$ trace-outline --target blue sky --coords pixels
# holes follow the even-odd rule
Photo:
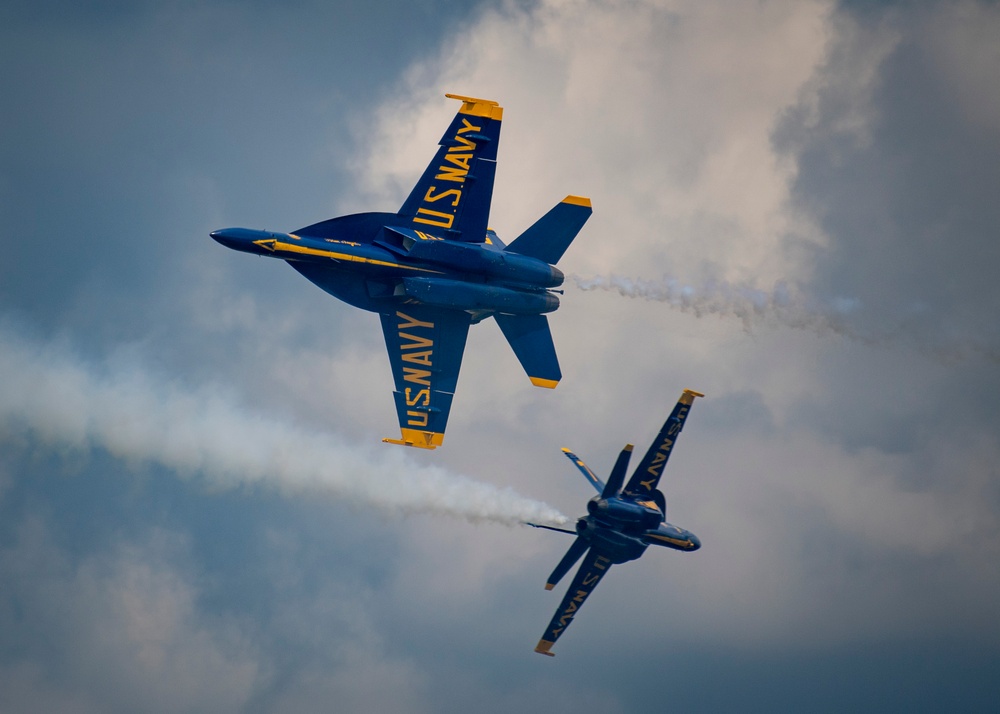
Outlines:
[[[1000,207],[1000,11],[994,3],[758,3],[580,0],[473,3],[441,0],[421,3],[5,3],[0,10],[0,224],[0,612],[0,709],[11,712],[216,711],[638,711],[993,711],[1000,694],[1000,497],[998,284]],[[444,92],[494,98],[506,109],[491,224],[508,241],[568,193],[592,197],[595,214],[559,265],[569,278],[562,307],[550,319],[565,378],[555,392],[533,389],[493,323],[472,328],[445,446],[430,454],[380,444],[396,431],[389,367],[377,319],[329,298],[282,264],[222,250],[207,233],[231,225],[289,230],[347,212],[398,208],[457,107]],[[705,546],[696,555],[658,551],[614,570],[548,659],[531,652],[559,598],[542,587],[569,540],[515,524],[519,517],[578,516],[591,493],[558,449],[569,446],[603,474],[626,441],[645,449],[683,387],[707,393],[695,406],[665,479],[669,519],[697,533]]]

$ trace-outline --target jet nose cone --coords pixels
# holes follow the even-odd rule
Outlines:
[[[237,249],[241,249],[252,242],[256,237],[256,232],[241,228],[226,228],[212,231],[209,236],[226,247]]]
[[[232,238],[230,235],[231,229],[221,229],[210,232],[210,237],[216,241],[224,245],[231,244]]]
[[[701,548],[701,541],[695,534],[688,532],[688,539],[691,544],[689,548],[690,551],[695,551]]]

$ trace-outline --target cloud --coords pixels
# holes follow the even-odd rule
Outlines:
[[[0,390],[0,417],[8,430],[25,429],[47,443],[86,450],[98,447],[121,459],[157,463],[184,474],[202,474],[214,487],[227,488],[262,483],[285,493],[320,492],[394,512],[436,513],[470,520],[514,524],[524,521],[563,523],[566,518],[545,504],[521,497],[509,488],[501,489],[446,472],[440,468],[416,466],[397,450],[386,447],[383,455],[347,446],[336,438],[265,415],[246,412],[210,389],[189,390],[177,382],[159,382],[134,365],[117,364],[112,374],[103,374],[49,345],[31,343],[4,329],[0,343],[0,371],[19,375],[18,380],[5,380]]]

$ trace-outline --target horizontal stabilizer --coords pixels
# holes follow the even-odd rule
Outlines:
[[[552,265],[557,263],[592,213],[590,198],[568,196],[506,247],[508,251],[540,259]]]
[[[555,388],[561,379],[561,373],[546,315],[510,315],[498,313],[494,317],[534,386]]]
[[[578,536],[559,563],[557,565],[547,580],[545,590],[552,590],[554,587],[562,578],[579,560],[589,548],[589,544]]]

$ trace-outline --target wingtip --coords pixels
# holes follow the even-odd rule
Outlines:
[[[572,195],[568,195],[562,202],[567,204],[576,205],[588,208],[592,208],[591,198]]]
[[[554,380],[528,376],[532,384],[537,387],[541,387],[549,389],[555,389],[559,383],[559,380]]]
[[[401,431],[401,439],[395,439],[387,437],[382,439],[382,443],[387,443],[431,450],[435,449],[443,443],[443,433],[416,430],[403,428]]]
[[[545,655],[554,658],[555,654],[549,650],[554,644],[554,642],[547,641],[543,639],[539,641],[534,651],[537,653]]]
[[[684,404],[689,405],[693,404],[694,398],[704,397],[704,394],[690,389],[684,389],[680,401]]]
[[[546,583],[545,586],[545,591],[549,591],[553,590],[555,585],[552,583]]]
[[[438,445],[426,445],[400,439],[395,439],[387,437],[382,438],[383,443],[406,446],[415,448],[419,448],[429,450],[435,450]]]
[[[459,100],[464,103],[459,113],[490,118],[496,120],[502,120],[503,109],[496,101],[449,93],[445,93],[447,98]]]

